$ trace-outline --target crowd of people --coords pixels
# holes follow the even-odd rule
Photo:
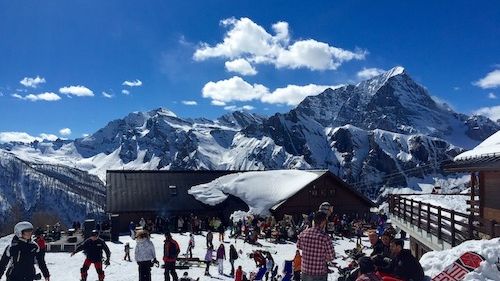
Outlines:
[[[395,281],[399,280],[420,281],[424,279],[424,273],[418,261],[404,246],[404,239],[395,239],[396,231],[386,223],[386,218],[382,213],[372,217],[351,217],[344,215],[339,216],[333,213],[333,206],[326,202],[320,205],[317,211],[296,221],[289,215],[278,221],[271,216],[267,217],[249,216],[236,221],[230,220],[226,226],[222,220],[215,217],[200,219],[194,216],[176,218],[174,231],[183,232],[190,231],[186,252],[182,256],[180,245],[172,236],[170,223],[173,219],[140,220],[137,226],[131,221],[131,235],[135,239],[134,260],[137,264],[139,281],[151,281],[151,267],[160,266],[150,234],[154,232],[164,232],[163,259],[164,281],[195,281],[186,272],[179,278],[177,270],[179,260],[198,261],[205,264],[205,276],[212,276],[211,265],[216,264],[218,274],[234,278],[235,281],[290,281],[325,281],[335,265],[336,254],[332,237],[341,235],[358,238],[361,246],[361,237],[367,234],[372,251],[369,255],[356,257],[350,266],[354,274],[349,275],[349,280],[364,281]],[[36,238],[32,241],[33,227],[29,222],[19,222],[14,229],[15,234],[10,246],[5,249],[0,262],[0,278],[6,271],[7,281],[34,280],[38,278],[35,273],[35,260],[46,281],[51,278],[44,258],[46,246],[42,234],[36,233]],[[71,256],[81,251],[85,252],[85,259],[80,271],[82,281],[87,281],[89,266],[94,265],[99,281],[103,281],[105,277],[104,266],[109,265],[111,253],[105,241],[99,237],[99,230],[93,230],[90,237],[76,247]],[[255,250],[247,256],[237,249],[235,243],[230,244],[227,251],[224,241],[229,243],[232,239],[241,239],[248,243],[259,246],[259,238],[276,243],[288,241],[296,242],[297,250],[294,257],[289,257],[279,272],[272,253],[264,250]],[[193,250],[196,246],[194,236],[203,234],[206,238],[206,252],[204,257],[193,257]],[[244,268],[240,265],[235,267],[236,260],[249,257],[255,261],[255,268]],[[132,261],[130,243],[125,243],[123,260]],[[228,258],[231,266],[230,272],[224,268],[224,262]],[[214,247],[214,233],[218,234],[219,247]],[[227,229],[230,233],[228,242],[224,234]]]

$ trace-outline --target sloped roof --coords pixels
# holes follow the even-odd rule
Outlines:
[[[500,131],[498,131],[473,149],[462,153],[456,156],[453,162],[443,163],[443,169],[447,171],[458,172],[483,171],[500,171]]]

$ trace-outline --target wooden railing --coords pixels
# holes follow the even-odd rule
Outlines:
[[[461,243],[466,240],[476,239],[484,235],[491,237],[500,237],[500,224],[493,220],[486,220],[474,215],[474,212],[467,214],[459,212],[409,198],[405,197],[409,195],[391,195],[389,199],[389,209],[391,214],[424,230],[449,243],[453,247]]]

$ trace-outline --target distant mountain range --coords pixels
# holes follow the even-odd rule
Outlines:
[[[452,158],[465,149],[469,149],[500,129],[500,124],[482,116],[467,116],[435,102],[425,88],[415,82],[402,67],[395,67],[385,73],[354,85],[347,85],[306,98],[295,108],[286,113],[278,113],[269,117],[238,111],[222,116],[216,120],[180,118],[169,110],[161,108],[147,112],[134,112],[121,119],[114,120],[90,136],[74,140],[58,140],[53,142],[13,143],[0,144],[0,213],[4,216],[12,213],[14,200],[22,199],[19,208],[25,217],[38,211],[53,212],[65,222],[84,217],[84,213],[97,213],[103,210],[105,173],[107,169],[165,169],[176,170],[209,169],[226,170],[303,169],[329,169],[372,198],[376,197],[382,187],[409,187],[418,189],[417,183],[432,183],[437,179],[447,178],[439,164]]]

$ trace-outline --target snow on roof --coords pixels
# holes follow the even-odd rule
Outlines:
[[[454,161],[464,160],[472,158],[479,158],[492,155],[500,154],[500,131],[498,131],[492,135],[485,140],[480,144],[473,149],[460,154],[454,158]]]
[[[264,215],[269,214],[269,209],[278,203],[289,198],[299,191],[308,184],[319,177],[321,173],[296,170],[273,170],[271,171],[256,171],[237,173],[220,177],[211,182],[191,187],[188,193],[192,195],[198,200],[206,204],[213,206],[222,202],[230,195],[236,196],[244,201],[250,208],[249,213]]]

